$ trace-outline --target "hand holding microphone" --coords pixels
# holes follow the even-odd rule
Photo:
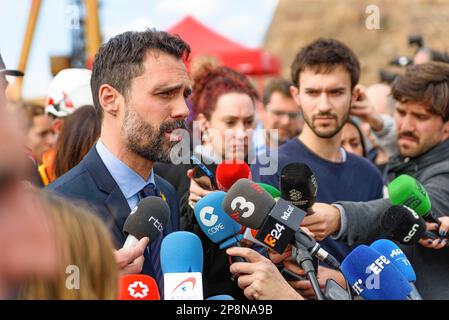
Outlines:
[[[419,239],[419,243],[426,248],[438,250],[443,248],[447,246],[449,242],[448,241],[449,221],[449,217],[441,217],[437,219],[442,223],[439,225],[434,223],[430,223],[426,222],[426,230],[429,232],[435,233],[435,238]]]
[[[149,243],[149,237],[144,237],[138,241],[138,242],[134,247],[130,248],[122,248],[118,250],[115,250],[114,254],[119,271],[120,275],[133,274],[137,274],[141,272],[143,267],[144,261],[144,252]]]

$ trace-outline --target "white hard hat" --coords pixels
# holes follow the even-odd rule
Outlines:
[[[91,70],[78,68],[69,68],[61,71],[56,75],[50,84],[47,98],[45,104],[45,112],[60,118],[65,117],[74,112],[78,108],[85,105],[93,105],[93,101],[90,84],[91,74],[92,74]]]

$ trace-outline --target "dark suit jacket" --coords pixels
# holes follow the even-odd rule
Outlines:
[[[116,248],[121,248],[126,240],[126,237],[122,230],[125,222],[131,210],[126,200],[119,187],[111,175],[98,154],[94,145],[88,153],[79,164],[48,186],[48,188],[68,198],[86,201],[93,210],[106,224],[112,233]],[[155,181],[157,190],[164,195],[171,211],[170,222],[163,232],[166,234],[179,230],[179,205],[176,192],[173,187],[167,181],[155,174]],[[154,277],[154,273],[151,262],[152,261],[148,261],[148,255],[145,255],[145,260],[143,272]]]

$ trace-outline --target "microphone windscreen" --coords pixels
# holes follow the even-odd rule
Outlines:
[[[431,202],[427,192],[424,187],[419,181],[412,177],[404,174],[399,176],[390,182],[387,186],[389,198],[393,205],[403,205],[408,207],[412,209],[421,216],[426,216],[431,210]]]
[[[247,163],[241,160],[226,160],[218,165],[216,171],[216,178],[217,184],[220,190],[224,191],[228,191],[236,181],[243,178],[252,180],[250,168]]]
[[[302,163],[289,163],[281,170],[280,185],[281,197],[296,206],[305,211],[315,203],[318,189],[316,179],[310,167]]]
[[[381,220],[381,226],[389,235],[393,239],[402,244],[412,244],[418,241],[424,234],[426,230],[426,226],[424,220],[413,210],[405,206],[395,205],[389,208],[384,214]]]
[[[213,296],[206,299],[207,300],[235,300],[232,296],[226,295],[215,295],[217,296]]]
[[[169,221],[170,213],[170,209],[166,202],[159,197],[154,196],[150,196],[141,200],[131,212],[124,224],[123,231],[127,234],[129,234],[140,240],[142,237],[150,237],[150,242],[160,235],[166,227]]]
[[[273,197],[273,199],[277,200],[278,199],[281,197],[281,191],[276,188],[270,185],[264,183],[258,182],[257,184],[262,187],[265,191]]]
[[[120,276],[119,284],[119,300],[160,300],[160,296],[157,283],[153,278],[147,275],[141,274],[127,274]]]
[[[345,277],[355,292],[366,300],[404,300],[412,290],[408,281],[400,272],[388,258],[369,247],[365,245],[360,245],[353,250],[344,260],[341,265],[341,269]]]
[[[169,234],[163,238],[160,251],[160,260],[163,273],[173,273],[202,272],[203,268],[203,250],[201,241],[198,236],[190,232],[182,231],[178,231]]]
[[[219,243],[238,234],[242,228],[242,226],[225,213],[222,207],[223,201],[226,195],[226,193],[222,191],[216,191],[205,196],[196,203],[194,210],[195,217],[201,229],[212,242]]]
[[[259,229],[272,208],[275,204],[275,200],[261,187],[257,184],[247,179],[240,179],[233,185],[227,193],[223,202],[223,210],[236,221],[241,224],[252,229]]]
[[[384,239],[380,239],[371,244],[370,247],[377,251],[381,254],[387,257],[397,268],[405,277],[409,282],[416,282],[416,275],[410,262],[402,250],[393,242],[389,240]]]

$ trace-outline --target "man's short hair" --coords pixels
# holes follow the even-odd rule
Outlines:
[[[412,102],[421,103],[429,107],[431,112],[441,116],[445,122],[449,120],[449,64],[438,62],[429,62],[424,64],[414,65],[407,68],[405,74],[397,76],[393,83],[391,92],[394,99],[402,103]]]
[[[98,95],[100,87],[104,84],[109,84],[127,99],[132,80],[144,72],[143,66],[143,62],[146,55],[150,50],[167,54],[179,59],[187,60],[190,53],[190,46],[178,36],[174,36],[166,32],[153,29],[148,29],[140,32],[131,31],[120,34],[112,38],[101,47],[95,58],[91,80],[91,86],[94,105],[101,118],[103,117],[103,111],[99,101]]]
[[[268,82],[267,83],[264,89],[263,96],[263,105],[266,107],[270,101],[270,99],[273,93],[278,92],[287,98],[292,98],[290,91],[290,89],[291,83],[286,80],[282,79],[273,79]]]
[[[360,64],[358,59],[354,52],[347,46],[341,42],[334,39],[323,39],[321,38],[314,41],[299,51],[294,60],[291,66],[291,75],[293,84],[299,88],[299,76],[306,68],[318,73],[330,73],[336,68],[340,66],[344,67],[350,76],[351,82],[351,90],[355,87],[359,81],[360,73]]]

